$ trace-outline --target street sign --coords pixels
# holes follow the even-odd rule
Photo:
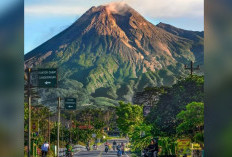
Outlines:
[[[191,153],[190,146],[191,140],[189,139],[178,139],[177,142],[177,151],[178,155],[190,154]]]
[[[38,87],[47,88],[56,88],[57,86],[57,69],[53,68],[48,68],[50,69],[37,69],[37,73],[38,77],[37,76],[38,82]]]
[[[76,110],[76,98],[65,98],[65,103],[64,101],[65,105],[65,109],[70,110]]]
[[[145,118],[151,111],[152,106],[144,106],[143,109],[143,114]]]

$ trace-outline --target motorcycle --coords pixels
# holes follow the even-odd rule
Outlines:
[[[116,148],[116,145],[113,145],[113,149],[115,152]]]
[[[144,149],[142,152],[142,157],[151,157],[152,156],[152,152],[148,149]]]
[[[73,157],[73,151],[71,150],[67,150],[65,154],[65,157]]]
[[[123,156],[122,155],[122,151],[119,149],[118,148],[117,155],[119,157]]]
[[[90,147],[88,146],[86,146],[87,151],[90,151]]]
[[[94,144],[93,146],[93,150],[97,150],[97,145]]]
[[[120,157],[122,156],[121,146],[119,144],[117,147],[117,156]]]
[[[124,155],[125,152],[123,148],[121,151],[122,151],[122,155]]]
[[[108,153],[109,147],[107,144],[105,147],[105,152]]]
[[[121,146],[121,150],[123,156],[124,154],[124,146]]]

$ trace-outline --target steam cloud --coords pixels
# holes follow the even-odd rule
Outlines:
[[[105,5],[108,11],[114,14],[118,14],[122,15],[126,13],[126,10],[127,12],[129,8],[128,5],[123,1],[119,1],[121,2],[112,2]]]

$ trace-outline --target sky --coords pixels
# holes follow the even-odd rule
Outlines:
[[[106,4],[111,2],[115,2],[115,0],[24,0],[25,8],[25,27],[24,36],[25,40],[24,45],[24,54],[29,52],[38,46],[51,38],[63,30],[67,28],[74,22],[86,11],[93,6],[97,6]],[[189,30],[202,31],[204,30],[204,0],[118,0],[126,3],[136,10],[149,21],[154,24],[158,24],[160,22],[167,23],[177,27]]]

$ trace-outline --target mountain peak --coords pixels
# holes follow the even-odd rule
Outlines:
[[[173,74],[183,74],[183,66],[190,60],[194,60],[199,61],[203,60],[203,39],[198,37],[197,33],[188,33],[173,29],[169,30],[165,27],[161,28],[154,25],[147,20],[135,10],[123,2],[115,2],[95,7],[93,6],[68,28],[30,52],[25,57],[25,65],[28,67],[37,67],[35,68],[54,67],[59,68],[59,73],[60,87],[64,89],[70,88],[76,95],[76,91],[85,95],[84,99],[88,97],[88,101],[84,101],[84,103],[92,102],[92,97],[106,97],[121,100],[128,100],[130,101],[134,91],[142,90],[149,85],[169,85],[176,81]],[[94,104],[100,100],[94,99]],[[188,40],[193,38],[195,40]]]
[[[78,50],[82,53],[88,53],[92,52],[94,56],[96,53],[119,54],[123,61],[131,62],[134,65],[139,65],[137,71],[142,71],[144,72],[148,70],[155,71],[167,66],[178,62],[181,55],[182,49],[186,49],[191,54],[191,44],[189,38],[193,36],[193,37],[198,39],[195,32],[190,34],[174,29],[171,31],[165,27],[166,25],[162,23],[156,26],[149,22],[141,15],[139,13],[124,2],[113,2],[108,4],[92,7],[87,11],[75,22],[68,28],[42,45],[35,49],[24,57],[28,60],[28,63],[32,58],[34,63],[41,64],[53,60],[58,60],[62,63],[72,60],[70,56],[74,55]],[[73,45],[77,46],[72,48],[67,49]],[[161,61],[160,58],[166,58]],[[184,37],[186,38],[179,38]]]

